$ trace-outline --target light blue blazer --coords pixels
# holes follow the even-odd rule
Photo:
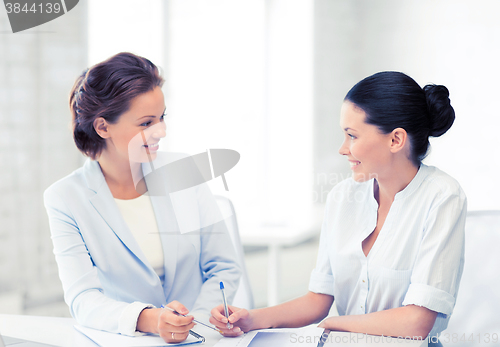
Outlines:
[[[64,291],[65,300],[78,323],[93,328],[114,332],[121,332],[124,312],[130,311],[131,305],[142,303],[159,307],[175,299],[183,304],[194,314],[198,313],[208,314],[211,309],[222,302],[218,283],[224,280],[227,296],[231,301],[236,291],[241,273],[236,261],[234,249],[224,221],[204,227],[197,231],[181,234],[172,205],[187,204],[197,209],[196,218],[200,218],[200,225],[204,225],[203,220],[214,205],[213,197],[205,183],[191,189],[180,202],[167,196],[150,196],[163,246],[165,275],[164,285],[148,262],[124,220],[104,178],[98,162],[89,159],[81,168],[50,186],[44,193],[44,200],[48,215],[55,256]],[[150,185],[146,175],[146,185]]]

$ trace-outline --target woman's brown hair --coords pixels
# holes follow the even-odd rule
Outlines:
[[[130,53],[125,52],[117,54],[106,60],[89,68],[78,77],[71,91],[69,102],[73,120],[73,136],[76,146],[82,153],[95,160],[106,146],[105,140],[98,135],[94,128],[94,120],[99,117],[104,118],[110,124],[116,123],[121,115],[129,109],[132,99],[157,87],[161,87],[164,81],[155,65],[147,59]]]

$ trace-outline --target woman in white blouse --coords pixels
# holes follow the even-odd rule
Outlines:
[[[299,327],[323,320],[320,325],[326,329],[399,337],[433,337],[430,342],[435,342],[439,333],[445,329],[454,306],[464,263],[464,230],[466,210],[466,198],[458,183],[439,169],[421,164],[429,148],[428,138],[441,136],[452,126],[455,117],[446,86],[428,85],[422,88],[411,78],[399,72],[381,72],[361,80],[346,95],[341,111],[340,125],[344,132],[345,140],[338,152],[348,160],[353,173],[352,177],[335,186],[328,196],[321,234],[317,265],[311,276],[308,293],[300,298],[273,307],[249,311],[231,307],[230,330],[223,324],[227,322],[220,305],[212,310],[211,322],[219,327],[226,336],[238,335],[249,330],[274,327]],[[335,299],[339,315],[326,318]]]
[[[234,250],[224,222],[212,223],[217,210],[214,199],[207,187],[203,184],[184,190],[181,199],[176,199],[160,188],[168,186],[170,180],[157,169],[154,174],[146,175],[148,169],[176,159],[171,157],[165,158],[158,153],[158,141],[167,134],[164,121],[165,103],[161,88],[163,81],[156,66],[146,59],[129,53],[120,53],[92,67],[78,78],[69,98],[73,117],[73,135],[77,148],[89,158],[82,168],[53,184],[44,194],[56,259],[64,291],[65,300],[78,323],[93,328],[133,336],[142,332],[158,333],[168,342],[184,341],[193,325],[193,317],[208,319],[210,309],[220,302],[219,282],[224,282],[229,300],[233,297],[238,285],[240,271],[235,259]],[[199,225],[199,229],[181,233],[183,214],[187,208],[190,225]],[[167,309],[160,308],[163,304],[188,317],[179,317]],[[192,176],[196,171],[184,173]]]

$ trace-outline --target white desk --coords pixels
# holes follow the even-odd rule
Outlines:
[[[264,246],[268,248],[268,285],[267,306],[273,306],[279,304],[279,291],[280,275],[279,266],[280,253],[282,248],[296,245],[305,241],[319,234],[320,228],[316,228],[312,227],[308,229],[303,229],[287,227],[262,227],[260,228],[241,232],[240,235],[242,244],[248,246]]]
[[[73,328],[75,321],[71,318],[12,315],[0,314],[0,332],[4,335],[39,342],[64,347],[96,347],[96,345]],[[346,346],[369,347],[395,345],[399,345],[407,347],[423,347],[427,346],[427,342],[408,341],[393,339],[390,343],[385,340],[378,337],[365,336],[357,337],[353,340],[351,333],[337,332],[331,332],[330,339],[334,344],[341,343]],[[203,335],[207,339],[202,346],[207,347],[212,347],[221,339],[221,335],[205,327],[196,327],[196,331]],[[221,342],[223,346],[233,346],[235,341],[229,338]],[[297,330],[293,330],[296,336],[302,336],[308,327]],[[300,346],[300,343],[295,344]]]
[[[48,317],[15,315],[0,314],[0,332],[4,335],[57,346],[66,347],[96,347],[96,345],[83,335],[74,329],[75,320],[71,318]],[[197,326],[195,331],[204,336],[206,340],[202,346],[213,347],[221,338],[220,334],[202,326]]]

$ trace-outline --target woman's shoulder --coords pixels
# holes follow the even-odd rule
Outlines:
[[[425,171],[425,178],[423,179],[422,186],[423,189],[428,192],[432,191],[438,193],[449,195],[457,195],[465,197],[465,194],[458,181],[450,175],[445,172],[434,166],[430,166],[422,164],[421,168]]]
[[[100,169],[98,162],[88,159],[83,166],[75,170],[69,174],[50,185],[45,191],[44,196],[54,195],[55,194],[61,196],[73,196],[79,192],[84,191],[92,185],[99,185],[99,182],[105,182]]]

